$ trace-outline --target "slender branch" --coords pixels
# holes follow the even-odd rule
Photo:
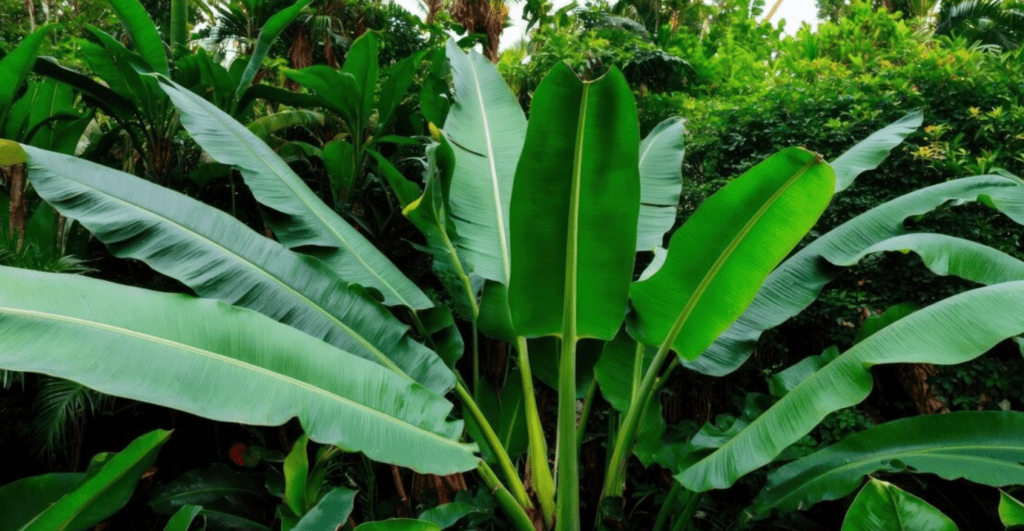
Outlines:
[[[528,451],[532,481],[544,518],[547,527],[551,526],[555,511],[555,496],[554,483],[548,460],[548,451],[537,405],[526,338],[521,336],[516,338],[517,358],[522,380],[529,445]]]

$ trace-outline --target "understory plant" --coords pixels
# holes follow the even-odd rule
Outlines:
[[[602,518],[616,519],[632,459],[669,468],[678,483],[655,526],[682,529],[693,519],[703,492],[730,487],[743,476],[770,465],[830,413],[863,401],[872,389],[870,366],[891,363],[959,363],[977,357],[1005,339],[1024,333],[1024,263],[991,248],[940,234],[908,234],[903,221],[952,203],[979,202],[1024,223],[1024,183],[1011,176],[985,175],[948,181],[880,204],[793,252],[831,202],[921,123],[912,113],[831,161],[802,148],[787,148],[735,179],[710,198],[665,242],[679,203],[683,121],[666,120],[641,141],[633,95],[618,69],[586,82],[561,63],[536,87],[528,120],[494,66],[479,54],[448,44],[456,101],[426,150],[424,183],[409,181],[397,171],[381,171],[411,222],[422,231],[450,308],[441,307],[309,188],[274,151],[218,107],[157,72],[150,75],[179,113],[181,124],[212,159],[238,169],[263,211],[276,240],[254,232],[228,214],[145,180],[70,156],[0,140],[1,161],[28,163],[28,177],[40,198],[85,227],[119,257],[136,259],[189,287],[197,296],[160,293],[84,278],[0,267],[0,368],[64,377],[107,394],[166,406],[216,420],[275,427],[297,417],[309,440],[422,473],[442,475],[476,470],[515,529],[580,529],[579,429],[598,391],[616,409],[601,496]],[[658,394],[676,369],[723,376],[746,362],[763,332],[805,309],[840,269],[870,255],[889,251],[917,253],[930,271],[986,284],[888,322],[844,353],[832,350],[789,367],[772,382],[778,399],[766,409],[723,430],[708,424],[683,443],[667,444]],[[878,426],[776,470],[750,510],[752,518],[849,495],[869,473],[910,469],[998,486],[1024,483],[1018,434],[1024,419],[1018,412],[986,412],[911,419]],[[487,415],[478,366],[478,333],[515,348],[526,444],[517,448],[501,416]],[[282,529],[322,529],[347,525],[353,494],[336,490],[325,493],[286,489]],[[553,361],[558,399],[555,448],[549,449],[538,409],[531,356]],[[858,497],[849,517],[854,527],[884,495],[916,503],[875,480]],[[578,362],[586,351],[600,358],[593,383]],[[471,340],[463,343],[452,314],[473,329]],[[294,454],[292,469],[302,470],[305,455]],[[190,508],[180,519],[191,521],[202,509]],[[466,349],[471,367],[456,367]],[[650,265],[636,272],[638,252]]]

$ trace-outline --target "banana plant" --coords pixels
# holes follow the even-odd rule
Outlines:
[[[828,412],[860,402],[870,391],[869,365],[898,362],[956,363],[978,356],[997,342],[1024,332],[1024,283],[1014,262],[960,240],[903,234],[902,220],[951,201],[980,201],[1022,221],[1024,184],[1011,177],[987,176],[950,181],[866,213],[810,251],[784,260],[815,223],[836,191],[846,187],[822,156],[800,148],[787,148],[741,175],[705,202],[673,235],[655,266],[633,281],[636,251],[659,247],[668,228],[657,208],[671,208],[678,190],[681,124],[670,122],[641,141],[635,104],[623,75],[615,69],[595,81],[583,81],[561,64],[537,88],[528,122],[492,64],[449,43],[456,99],[429,152],[425,187],[393,174],[388,177],[410,220],[424,231],[438,270],[454,274],[449,289],[463,300],[475,328],[515,345],[521,380],[531,494],[506,441],[454,366],[463,352],[447,351],[429,317],[437,305],[318,196],[266,144],[211,103],[162,75],[149,76],[179,112],[182,125],[214,160],[237,167],[266,214],[277,241],[258,235],[227,214],[151,183],[86,161],[7,141],[0,142],[7,157],[28,162],[31,183],[52,206],[81,222],[117,256],[139,260],[188,286],[198,297],[155,293],[91,279],[0,269],[0,368],[56,374],[113,395],[159,404],[214,419],[273,426],[297,416],[309,440],[362,453],[374,460],[437,475],[476,469],[516,529],[580,529],[577,359],[591,345],[616,344],[632,354],[628,399],[609,399],[623,409],[603,483],[605,499],[622,495],[628,461],[659,423],[657,394],[674,368],[696,361],[762,296],[765,281],[789,263],[814,287],[829,263],[840,267],[875,252],[912,250],[940,274],[955,274],[990,284],[929,306],[894,322],[800,378],[763,414],[712,441],[693,439],[697,452],[673,469],[689,501],[772,462],[784,448],[812,430]],[[554,471],[537,410],[529,350],[541,341],[558,347],[534,352],[555,362],[559,400]],[[294,517],[312,514],[314,496],[296,486],[284,501]],[[450,420],[452,390],[476,436],[467,444],[462,420]],[[365,90],[360,100],[337,105],[365,118],[374,94]],[[843,166],[841,156],[835,164],[841,175],[854,175],[876,163]],[[302,456],[295,454],[295,485],[302,486]],[[821,287],[797,288],[813,299]],[[375,78],[375,62],[358,72]],[[476,455],[482,445],[491,458]]]

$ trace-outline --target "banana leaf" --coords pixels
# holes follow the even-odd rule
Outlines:
[[[844,520],[841,531],[958,531],[955,523],[937,509],[920,498],[904,491],[887,482],[872,479],[861,491],[851,505]]]

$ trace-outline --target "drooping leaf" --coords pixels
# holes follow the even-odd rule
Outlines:
[[[889,483],[872,479],[861,491],[852,503],[843,522],[842,531],[915,531],[919,530],[940,531],[957,531],[957,525],[937,509],[920,498],[904,491]]]
[[[61,212],[83,224],[118,256],[141,259],[153,268],[190,286],[197,294],[258,311],[342,349],[388,367],[442,394],[454,385],[454,375],[433,352],[409,338],[407,328],[361,287],[346,283],[318,260],[292,252],[252,231],[230,215],[142,179],[75,158],[26,147],[30,155],[29,178],[40,195]]]
[[[155,71],[166,76],[170,74],[167,57],[163,42],[150,15],[138,0],[109,0],[119,19],[127,30],[138,53]]]
[[[682,185],[682,163],[685,151],[684,136],[685,131],[683,119],[674,117],[659,123],[640,144],[641,205],[638,224],[637,251],[650,251],[663,246],[665,233],[669,231],[675,223]]]
[[[328,492],[319,502],[306,513],[292,529],[292,531],[319,531],[340,528],[348,519],[354,507],[354,501],[357,491],[340,487],[337,487]]]
[[[597,81],[584,83],[565,64],[559,64],[546,76],[535,93],[531,110],[537,118],[530,122],[522,157],[516,171],[511,212],[512,275],[509,287],[509,303],[516,332],[531,337],[564,334],[567,329],[573,337],[613,338],[624,317],[632,272],[640,194],[638,152],[631,147],[640,143],[634,101],[624,77],[616,68]]]
[[[829,413],[859,403],[870,394],[873,382],[869,370],[872,365],[895,363],[932,363],[942,365],[961,363],[976,358],[1002,340],[1024,332],[1024,280],[975,289],[943,300],[903,318],[861,342],[800,383],[779,400],[775,405],[715,452],[676,476],[687,488],[697,491],[729,487],[740,477],[770,462],[786,448],[808,433]]]
[[[1000,500],[998,508],[1000,519],[1003,525],[1007,527],[1024,525],[1024,503],[1008,495],[1004,492],[1000,491]]]
[[[841,264],[881,241],[906,233],[904,221],[948,204],[959,204],[982,200],[1019,223],[1024,223],[1024,185],[1017,179],[989,175],[963,178],[927,187],[894,199],[850,220],[815,240],[785,261],[768,276],[754,300],[735,323],[727,330],[694,362],[684,363],[687,367],[702,373],[717,376],[728,374],[744,363],[754,349],[761,334],[766,330],[779,325],[809,306],[828,282],[834,278],[838,270],[826,263]]]
[[[90,528],[118,511],[127,503],[138,481],[155,460],[158,452],[170,435],[169,431],[157,430],[135,439],[125,450],[103,460],[96,470],[85,477],[79,485],[20,527],[18,531],[76,531]]]
[[[307,449],[308,439],[304,433],[296,440],[284,462],[283,466],[285,481],[285,489],[284,502],[292,512],[300,517],[306,513],[307,507],[306,491],[309,469]]]
[[[859,174],[877,168],[893,149],[904,141],[906,137],[915,131],[922,125],[923,115],[920,110],[915,110],[893,123],[874,133],[851,148],[830,163],[836,175],[836,193],[841,192],[850,186]]]
[[[25,524],[44,511],[52,504],[76,488],[85,477],[85,473],[53,473],[25,478],[0,486],[0,531],[19,531]]]
[[[271,46],[285,28],[290,25],[306,6],[310,4],[312,0],[297,0],[293,5],[278,12],[269,18],[261,30],[256,45],[237,86],[236,95],[240,97],[249,87],[252,81],[269,51]]]
[[[682,360],[693,360],[711,344],[744,310],[754,298],[762,281],[812,227],[831,199],[834,182],[832,171],[815,154],[800,148],[790,148],[772,156],[729,184],[706,201],[673,236],[664,265],[648,279],[634,284],[630,290],[634,311],[629,320],[629,332],[642,343],[655,346],[669,340]]]
[[[526,136],[527,124],[523,112],[495,66],[474,50],[467,55],[450,39],[447,46],[447,57],[451,64],[455,91],[455,103],[448,113],[443,129],[454,151],[455,165],[450,194],[450,213],[459,236],[458,247],[464,254],[470,271],[486,279],[508,285],[511,269],[509,250],[509,218],[513,181]]]
[[[274,426],[297,416],[312,440],[362,451],[371,459],[408,467],[423,473],[448,474],[477,467],[473,446],[459,443],[463,423],[445,421],[453,405],[437,394],[378,365],[349,354],[308,335],[259,314],[211,300],[150,292],[77,276],[49,274],[0,267],[0,291],[5,295],[0,307],[0,368],[48,374],[74,380],[106,394],[162,405],[217,420]],[[117,301],[99,305],[95,301]]]
[[[201,506],[191,505],[186,505],[171,517],[163,531],[188,531],[193,522],[203,509]]]
[[[161,85],[181,114],[182,124],[199,144],[217,161],[237,167],[258,201],[271,210],[268,222],[284,246],[311,254],[322,260],[344,280],[379,290],[388,305],[403,304],[415,309],[429,308],[433,304],[414,283],[406,277],[375,247],[317,197],[291,168],[244,127],[201,98],[166,80],[162,80]]]
[[[51,58],[37,58],[33,68],[33,72],[56,80],[72,87],[90,104],[101,109],[109,116],[124,121],[128,119],[135,113],[135,109],[131,102],[109,88],[80,73],[55,63]]]
[[[993,486],[1001,486],[1024,483],[1024,446],[1019,443],[1019,436],[1024,428],[1024,412],[961,412],[913,417],[885,423],[849,436],[838,443],[811,455],[790,463],[769,474],[768,483],[755,501],[753,510],[764,514],[770,510],[789,511],[807,508],[821,501],[839,499],[853,492],[861,483],[865,475],[881,472],[896,472],[912,470],[916,473],[931,473],[948,480],[964,478],[973,482]]]

